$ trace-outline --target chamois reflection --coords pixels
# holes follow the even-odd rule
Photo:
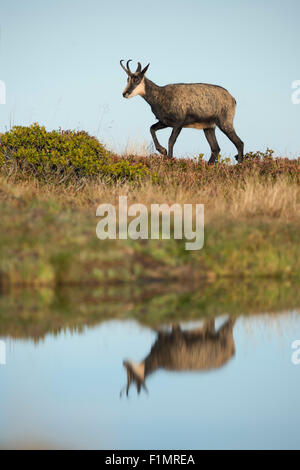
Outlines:
[[[206,371],[224,366],[235,354],[235,348],[233,336],[234,319],[228,319],[217,331],[215,327],[215,318],[204,322],[203,326],[199,328],[183,331],[179,325],[173,325],[171,331],[157,331],[157,338],[152,347],[150,352],[142,362],[138,363],[128,360],[124,360],[123,364],[127,372],[127,384],[122,391],[120,395],[122,395],[125,389],[127,397],[132,383],[136,385],[137,391],[139,394],[142,388],[147,392],[146,383],[146,378],[157,370],[162,369],[173,371]]]

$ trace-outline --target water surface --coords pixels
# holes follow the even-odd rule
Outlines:
[[[161,297],[155,296],[158,320],[153,323],[146,321],[148,308],[141,309],[139,318],[117,318],[113,315],[89,326],[80,320],[80,327],[64,326],[65,320],[56,317],[54,326],[40,317],[38,304],[35,310],[10,312],[9,321],[3,311],[0,315],[0,338],[6,342],[6,365],[0,366],[0,447],[7,448],[175,449],[286,448],[300,448],[299,420],[300,416],[300,366],[292,363],[292,342],[300,338],[300,315],[296,309],[280,312],[233,315],[226,311],[216,316],[194,318],[187,315],[164,322],[160,319]],[[129,310],[128,302],[119,300],[112,306]],[[113,303],[104,303],[109,311]],[[36,315],[35,322],[30,321],[32,314]],[[85,311],[81,307],[81,317]]]

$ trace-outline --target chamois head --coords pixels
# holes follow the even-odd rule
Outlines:
[[[124,360],[123,364],[126,369],[127,373],[127,385],[122,389],[120,393],[120,397],[122,396],[125,389],[126,389],[126,393],[127,397],[128,397],[131,384],[135,384],[137,389],[138,394],[140,394],[141,389],[143,389],[147,392],[148,392],[147,388],[145,384],[144,368],[144,364],[143,363],[139,364],[134,363],[130,361]]]
[[[120,63],[121,66],[128,76],[127,81],[127,85],[123,92],[123,97],[128,98],[133,97],[137,95],[144,95],[145,93],[144,76],[150,64],[149,64],[142,70],[141,62],[139,62],[136,70],[133,74],[131,71],[129,65],[130,60],[127,61],[126,67],[122,64],[123,60],[121,60]]]

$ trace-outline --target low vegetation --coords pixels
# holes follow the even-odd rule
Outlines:
[[[2,174],[13,175],[26,179],[33,177],[46,182],[61,184],[81,185],[84,181],[101,180],[107,184],[118,181],[138,183],[149,180],[159,186],[165,187],[171,185],[183,188],[195,189],[212,184],[229,184],[245,182],[249,177],[259,178],[260,181],[275,180],[284,176],[291,182],[300,183],[300,158],[292,160],[285,158],[274,158],[274,152],[269,149],[265,152],[251,152],[247,154],[242,165],[230,165],[230,159],[223,160],[219,155],[218,165],[208,165],[203,158],[203,153],[193,159],[167,159],[156,155],[148,157],[140,157],[129,155],[121,157],[110,152],[94,137],[90,136],[84,131],[59,130],[49,131],[36,123],[29,127],[16,126],[0,136],[0,166]]]
[[[67,184],[68,182],[99,175],[112,181],[119,179],[136,180],[146,175],[147,169],[140,163],[129,162],[125,160],[117,159],[94,137],[90,136],[85,131],[57,130],[48,132],[45,128],[33,123],[31,127],[16,126],[1,136],[0,155],[0,166],[3,172],[10,174],[13,172],[24,178],[35,177],[42,181],[61,183]]]
[[[50,285],[115,283],[128,281],[171,280],[197,284],[204,279],[229,278],[240,280],[247,278],[300,278],[300,259],[299,255],[300,237],[300,159],[274,158],[272,151],[249,153],[242,164],[234,165],[220,159],[215,166],[208,165],[201,155],[194,159],[166,159],[158,156],[140,157],[131,155],[120,157],[110,152],[98,141],[84,132],[62,131],[49,132],[36,124],[30,127],[16,127],[0,136],[0,209],[1,221],[0,244],[0,282],[1,286],[24,285]],[[184,251],[184,240],[97,240],[95,232],[97,222],[96,209],[101,202],[117,204],[119,195],[128,195],[128,203],[140,202],[149,206],[153,203],[203,203],[205,207],[205,247],[199,251]]]

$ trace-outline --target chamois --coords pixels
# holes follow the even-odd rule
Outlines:
[[[123,364],[127,372],[127,378],[126,395],[128,395],[131,383],[135,383],[139,394],[143,387],[147,392],[145,381],[147,376],[159,369],[182,371],[205,371],[221,367],[227,363],[235,354],[235,348],[233,334],[234,319],[230,318],[217,330],[215,328],[215,319],[205,320],[203,327],[192,330],[182,331],[178,325],[173,325],[172,332],[158,331],[158,336],[147,357],[140,363],[125,360]]]
[[[123,92],[123,97],[130,98],[139,95],[143,97],[151,107],[152,111],[158,120],[150,129],[155,148],[163,155],[173,158],[173,147],[182,129],[187,128],[203,129],[211,149],[210,164],[214,164],[220,151],[215,132],[216,125],[231,140],[239,152],[235,157],[238,162],[243,161],[244,144],[235,131],[233,124],[236,107],[236,101],[226,89],[220,86],[201,83],[186,84],[182,83],[159,86],[147,78],[145,74],[150,64],[142,68],[140,61],[134,74],[130,69],[128,60],[125,68],[121,59],[120,64],[128,76],[127,85]],[[168,145],[168,152],[159,142],[156,136],[156,131],[169,127],[173,128]]]

